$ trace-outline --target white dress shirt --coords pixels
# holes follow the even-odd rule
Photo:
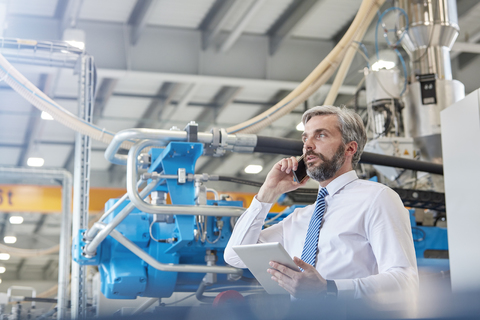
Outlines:
[[[322,277],[329,280],[334,280],[338,289],[338,297],[372,298],[377,302],[392,303],[399,302],[398,298],[392,299],[392,294],[396,295],[400,293],[410,301],[416,299],[418,290],[418,273],[408,211],[404,207],[398,195],[388,187],[378,183],[359,179],[353,170],[338,177],[327,185],[328,194],[325,198],[326,208],[319,236],[316,268]],[[272,204],[262,203],[255,198],[250,206],[237,222],[232,235],[226,248],[224,257],[226,262],[234,267],[247,268],[232,249],[234,245],[270,242],[280,242],[291,256],[301,257],[308,226],[316,204],[297,209],[282,221],[262,231],[263,224]]]

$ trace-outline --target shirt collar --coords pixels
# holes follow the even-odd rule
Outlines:
[[[348,184],[353,181],[358,179],[358,177],[355,171],[356,170],[352,170],[347,172],[336,178],[332,181],[326,186],[328,193],[329,196],[332,196],[341,189]],[[319,190],[322,188],[320,185]]]

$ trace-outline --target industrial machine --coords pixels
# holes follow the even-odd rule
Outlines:
[[[223,129],[213,129],[211,133],[198,132],[196,124],[192,122],[182,131],[139,129],[124,130],[116,135],[105,153],[106,158],[116,164],[127,165],[127,194],[120,199],[112,199],[106,205],[106,213],[91,229],[80,229],[73,244],[74,260],[81,265],[95,265],[99,267],[102,293],[109,299],[134,299],[139,296],[165,298],[176,292],[197,291],[197,297],[202,300],[204,288],[227,285],[240,290],[249,290],[253,278],[242,270],[225,265],[222,254],[237,218],[243,211],[241,203],[219,199],[207,200],[208,187],[204,184],[219,177],[195,173],[195,162],[201,155],[222,156],[226,151],[241,152],[270,152],[296,155],[302,148],[298,142],[281,143],[272,148],[272,141],[252,134],[229,134]],[[448,52],[459,34],[454,1],[425,2],[397,1],[395,6],[380,16],[377,30],[388,12],[397,12],[395,41],[389,44],[399,58],[403,69],[403,80],[399,69],[371,68],[365,71],[369,125],[372,137],[365,151],[405,159],[405,163],[418,163],[423,160],[441,163],[439,112],[464,96],[464,85],[452,78]],[[443,271],[448,270],[446,229],[440,224],[445,222],[445,205],[431,205],[438,193],[431,192],[431,190],[408,193],[412,197],[425,196],[409,202],[404,195],[405,204],[424,209],[411,209],[412,227],[419,266],[435,265]],[[419,178],[417,171],[429,171],[404,165],[404,170],[383,166],[378,162],[369,162],[375,164],[378,175],[387,179],[393,187],[405,186],[413,176],[416,183]],[[396,47],[402,44],[410,57],[411,79],[408,85],[406,65]],[[127,156],[116,154],[121,144],[136,141]],[[436,176],[427,175],[435,191],[441,191],[443,185]],[[287,215],[288,211],[276,216],[270,223]],[[404,174],[410,168],[414,174]],[[387,34],[390,28],[382,26]],[[141,152],[150,147],[148,153]]]
[[[168,298],[175,292],[196,292],[197,299],[204,302],[213,302],[212,298],[203,295],[207,288],[222,290],[225,286],[240,291],[248,291],[259,286],[248,271],[228,266],[223,259],[223,252],[237,219],[244,212],[243,203],[224,199],[207,187],[208,181],[219,180],[218,176],[195,173],[195,163],[200,156],[222,157],[226,152],[260,152],[294,155],[301,154],[302,145],[300,141],[263,137],[252,134],[215,128],[210,132],[198,132],[198,126],[192,121],[182,130],[127,129],[115,134],[105,153],[106,159],[115,164],[127,166],[127,194],[119,199],[110,199],[105,206],[105,214],[90,228],[82,227],[74,237],[72,252],[74,261],[81,266],[98,266],[102,294],[109,299],[135,299],[139,297]],[[410,211],[418,265],[444,272],[449,270],[445,206],[443,190],[442,166],[440,112],[464,97],[464,85],[452,79],[449,52],[459,32],[455,0],[433,1],[419,1],[397,0],[394,6],[380,15],[376,30],[383,29],[389,50],[394,51],[401,64],[401,68],[370,68],[365,69],[368,121],[371,137],[360,162],[374,165],[375,176],[398,191],[406,207],[418,208]],[[317,192],[303,190],[300,197],[290,196],[290,203],[313,203],[311,195]],[[268,224],[276,223],[293,211],[293,207],[286,211],[268,217]],[[386,26],[383,21],[387,14],[396,14],[395,29]],[[401,44],[410,58],[410,78],[403,56],[397,49]],[[127,156],[117,152],[121,146],[129,150]],[[214,193],[214,200],[206,200],[209,192]],[[394,40],[389,40],[388,32],[393,31]]]

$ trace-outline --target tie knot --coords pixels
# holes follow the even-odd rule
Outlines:
[[[326,188],[322,188],[319,192],[317,197],[317,201],[321,199],[324,199],[327,194],[328,196],[328,192]]]

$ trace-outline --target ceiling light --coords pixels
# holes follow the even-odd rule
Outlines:
[[[388,69],[386,70],[392,69],[396,66],[398,62],[398,58],[396,53],[392,50],[387,49],[383,50],[380,50],[377,55],[370,60],[371,70],[374,71],[378,71],[382,69]]]
[[[24,220],[25,219],[21,216],[12,216],[9,218],[9,222],[12,224],[22,224]]]
[[[0,266],[0,274],[2,274],[6,272],[6,268],[4,266]]]
[[[66,42],[72,46],[77,48],[81,50],[83,50],[85,46],[85,43],[80,41],[77,41],[71,40],[69,41],[64,41]]]
[[[251,174],[256,174],[262,171],[263,170],[263,166],[259,165],[251,164],[252,165],[248,165],[244,170],[246,173]]]
[[[43,158],[33,157],[29,157],[27,161],[27,165],[33,167],[40,167],[44,165],[44,160]]]
[[[2,283],[2,279],[0,277],[0,283]]]
[[[303,122],[301,122],[296,126],[296,130],[299,131],[303,132],[305,129]]]
[[[63,34],[63,40],[70,45],[77,48],[81,50],[84,50],[85,46],[85,33],[83,30],[79,29],[73,29],[69,28],[65,30]]]
[[[48,113],[44,111],[42,111],[41,115],[41,119],[46,120],[54,120],[54,118]]]
[[[5,236],[4,238],[4,242],[8,244],[11,244],[16,243],[17,239],[15,236]]]
[[[386,69],[388,70],[394,68],[396,65],[396,63],[392,61],[378,60],[380,61],[375,62],[371,67],[373,71],[378,71],[382,69]]]
[[[8,260],[10,259],[10,255],[7,253],[0,253],[0,260]]]

